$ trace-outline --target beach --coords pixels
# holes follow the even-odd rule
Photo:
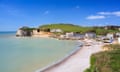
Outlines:
[[[80,50],[79,48],[79,51],[76,51],[78,52],[72,55],[68,58],[66,59],[68,60],[65,60],[62,62],[50,68],[46,69],[43,71],[40,72],[84,72],[84,70],[90,66],[90,58],[91,54],[98,52],[102,50],[101,46],[104,45],[102,43],[98,42],[91,40],[93,41],[88,40],[84,41],[86,42],[84,46],[83,44],[83,46]]]

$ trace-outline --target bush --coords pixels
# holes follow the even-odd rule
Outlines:
[[[84,72],[120,72],[120,45],[116,44],[114,45],[108,45],[105,47],[109,47],[113,49],[109,51],[100,52],[92,55],[91,58],[91,64],[90,68],[85,70]]]

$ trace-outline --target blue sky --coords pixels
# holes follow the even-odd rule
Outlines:
[[[70,23],[79,25],[84,26],[90,26],[113,25],[120,25],[120,0],[0,0],[0,31],[14,31],[18,29],[19,27],[24,26],[37,27],[43,24],[58,23]]]

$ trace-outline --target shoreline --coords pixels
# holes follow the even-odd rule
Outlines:
[[[81,42],[79,41],[78,40],[79,45],[69,53],[67,54],[62,58],[52,63],[45,67],[39,69],[34,72],[43,72],[49,69],[53,68],[58,65],[62,63],[62,62],[68,60],[66,59],[70,59],[68,58],[73,55],[79,51],[82,47],[83,46]]]
[[[90,58],[91,54],[101,51],[102,47],[101,49],[102,44],[99,44],[99,43],[95,41],[86,40],[81,42],[85,42],[84,45],[84,46],[81,44],[82,47],[79,47],[74,50],[70,53],[68,54],[64,57],[56,62],[52,64],[47,66],[47,67],[40,69],[34,72],[83,72],[84,70],[85,69],[89,67],[90,66],[89,62],[90,64]],[[90,46],[86,45],[86,43],[88,43],[92,45]],[[76,63],[77,62],[79,63]],[[69,67],[71,68],[68,68]]]

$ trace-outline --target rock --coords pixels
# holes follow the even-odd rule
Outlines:
[[[19,29],[16,34],[17,37],[30,36],[32,36],[32,32],[30,31],[29,31],[25,30],[27,31]]]

